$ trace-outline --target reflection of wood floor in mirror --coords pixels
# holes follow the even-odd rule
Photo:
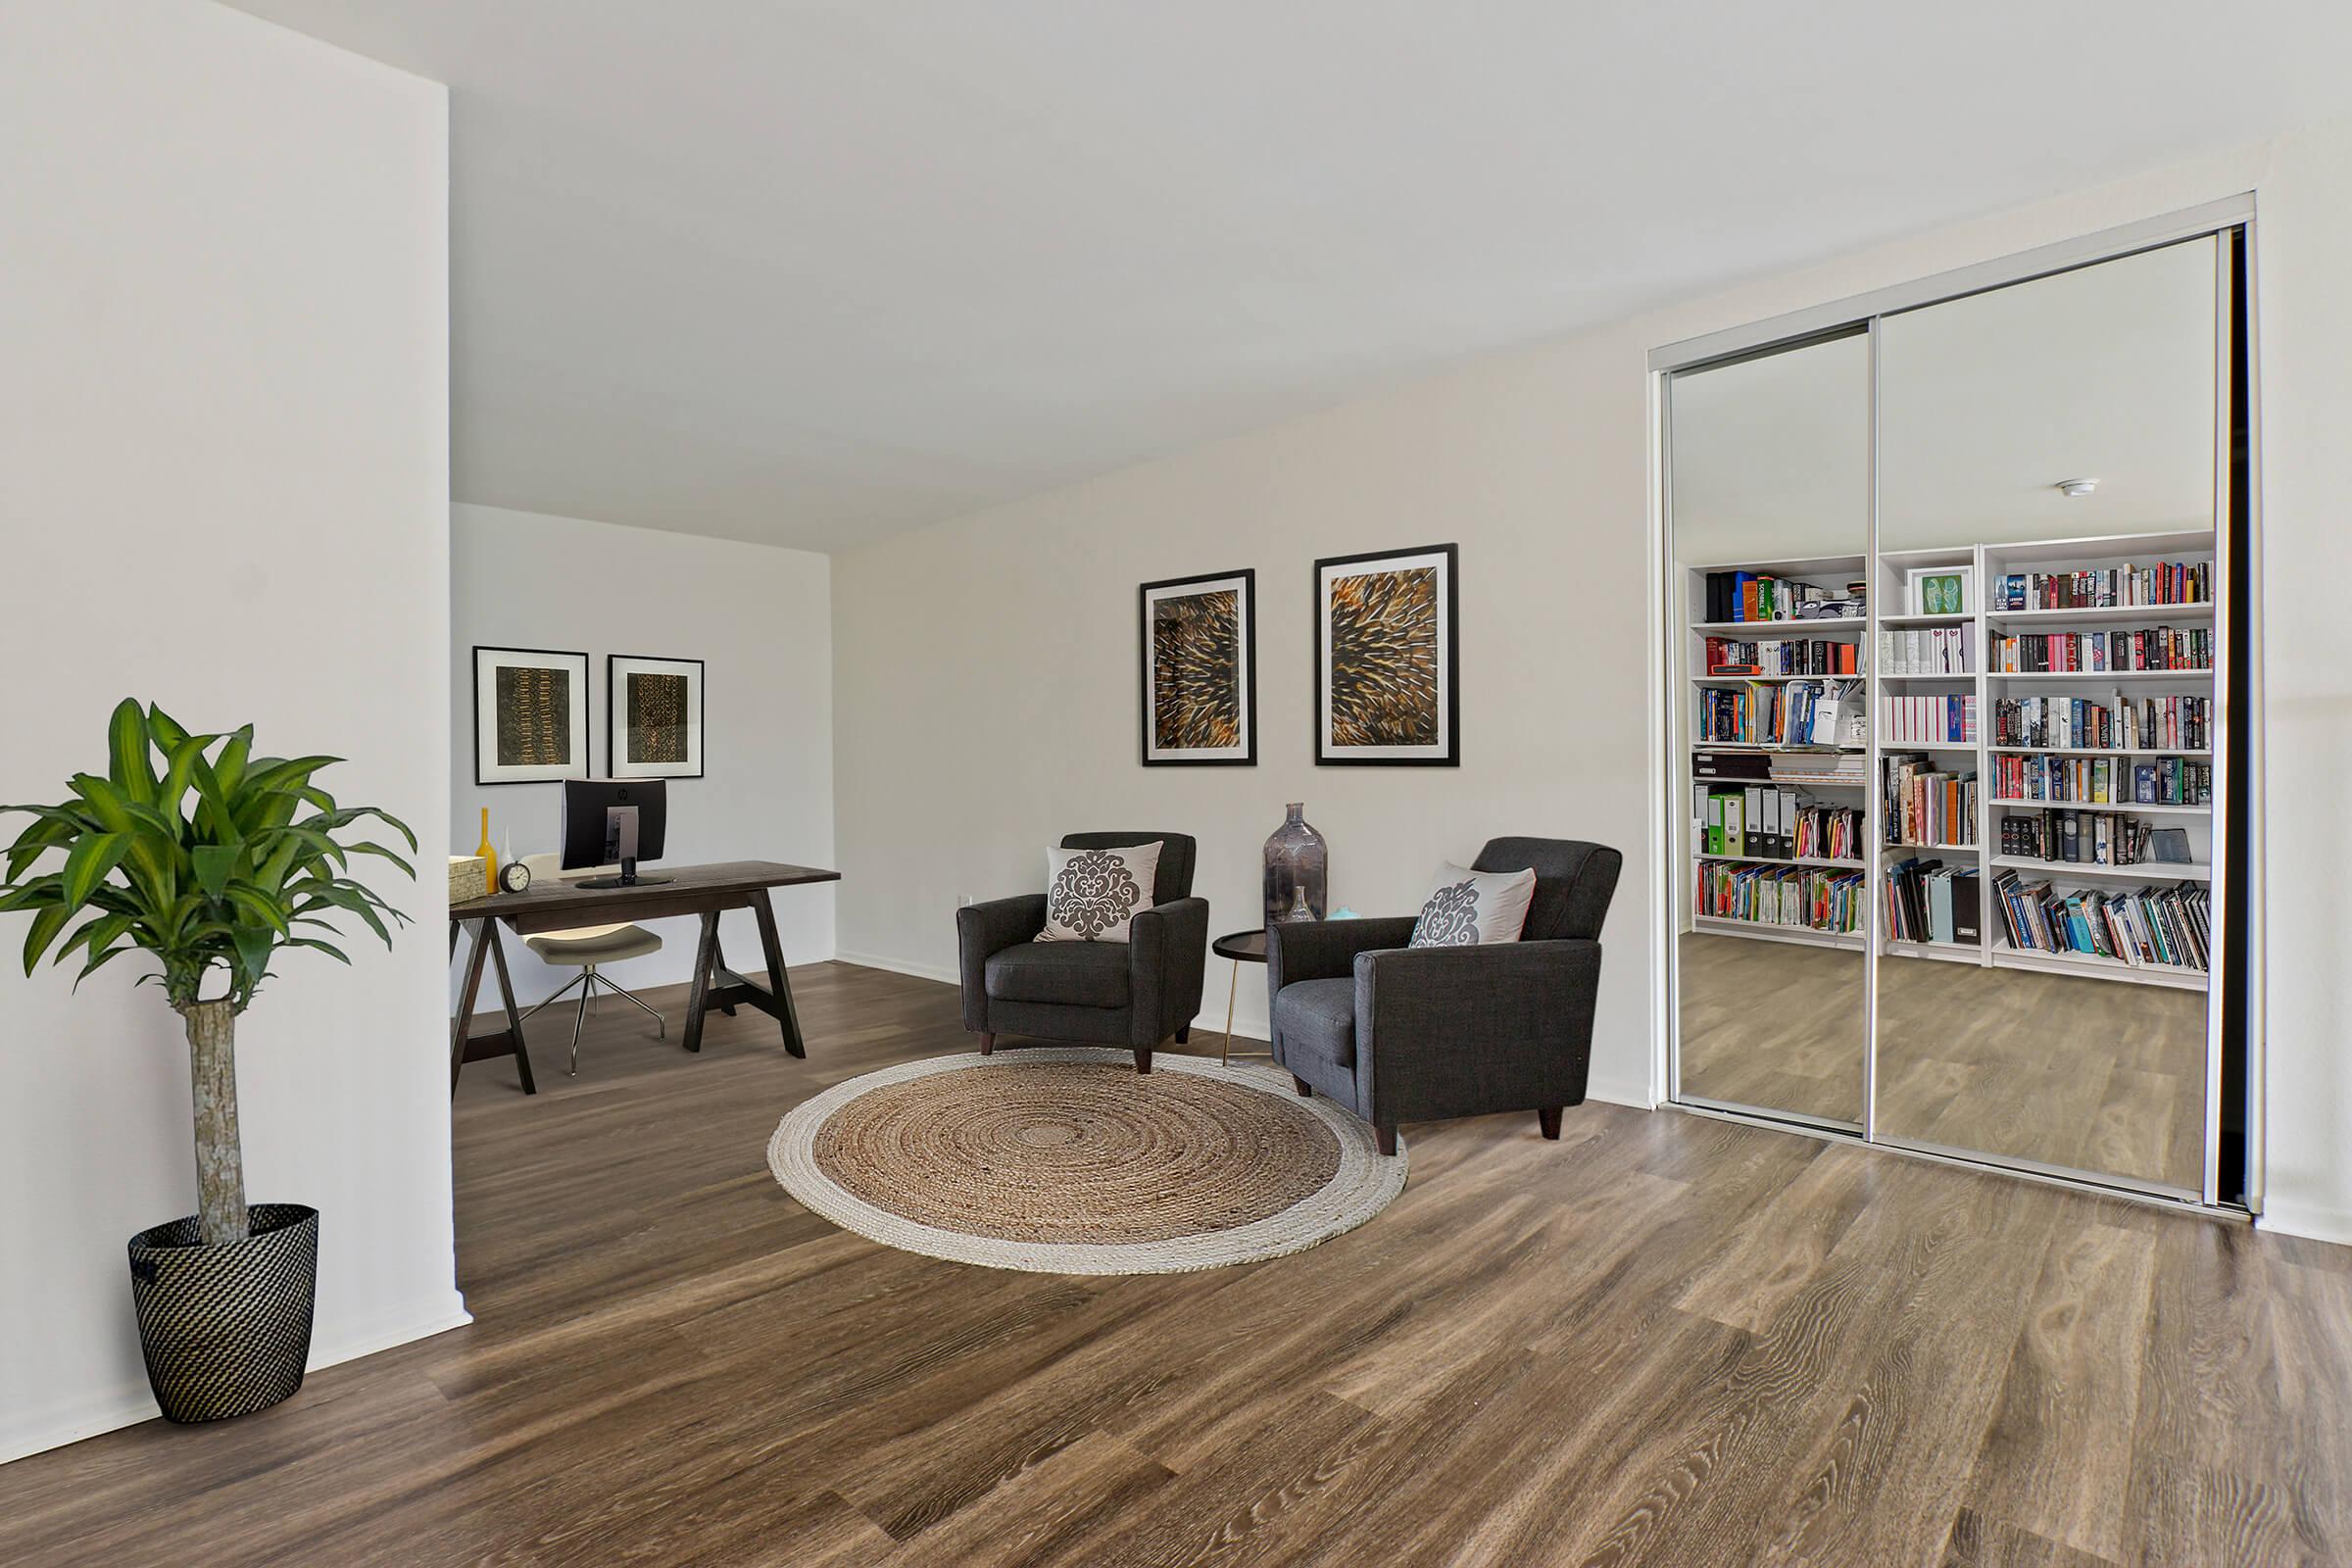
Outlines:
[[[1888,958],[1881,973],[1880,1135],[2194,1190],[2202,1181],[2206,994],[1920,959]],[[1682,1092],[1692,1097],[1854,1123],[1861,1119],[1862,954],[1726,936],[1687,934],[1681,938]]]

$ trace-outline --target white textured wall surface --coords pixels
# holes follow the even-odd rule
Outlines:
[[[155,701],[198,730],[255,723],[263,750],[347,757],[320,780],[345,800],[382,806],[413,825],[430,857],[447,835],[447,122],[445,89],[198,0],[14,0],[0,8],[0,514],[7,609],[0,621],[0,800],[59,800],[73,771],[104,767],[106,714],[126,694]],[[71,971],[0,975],[0,1458],[152,1416],[131,1314],[124,1244],[131,1233],[194,1209],[189,1078],[180,1024],[125,957],[70,995]],[[381,889],[416,921],[388,955],[362,931],[349,970],[317,954],[292,956],[241,1022],[239,1083],[249,1194],[322,1210],[315,1365],[342,1359],[464,1321],[454,1278],[443,988],[445,881],[430,867],[419,885],[388,872]],[[13,955],[24,921],[0,922]]]

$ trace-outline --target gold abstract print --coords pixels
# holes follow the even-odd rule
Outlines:
[[[677,674],[631,672],[626,676],[626,760],[634,763],[685,763],[688,760],[688,677]]]
[[[1238,590],[1156,600],[1152,613],[1153,747],[1162,750],[1234,749],[1241,745],[1241,657]]]
[[[1336,747],[1432,746],[1439,743],[1438,574],[1434,566],[1336,577],[1329,586],[1330,647],[1330,742]]]
[[[502,766],[556,766],[568,765],[571,696],[568,670],[506,665],[495,670],[495,739],[497,763]]]

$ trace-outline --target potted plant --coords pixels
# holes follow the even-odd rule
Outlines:
[[[27,977],[43,957],[82,960],[75,985],[115,957],[137,951],[153,958],[166,1001],[183,1019],[191,1056],[199,1213],[140,1232],[128,1242],[135,1311],[151,1385],[165,1417],[182,1423],[227,1418],[273,1405],[299,1389],[310,1348],[318,1212],[295,1203],[246,1204],[238,1129],[234,1054],[235,1023],[287,950],[318,951],[346,962],[331,916],[356,915],[390,946],[390,926],[407,918],[345,872],[352,856],[379,856],[414,876],[409,860],[379,843],[338,841],[335,835],[371,816],[398,830],[414,854],[417,841],[405,825],[373,808],[340,806],[312,780],[336,758],[254,758],[251,725],[228,734],[192,734],[155,708],[125,700],[112,713],[106,775],[75,774],[64,805],[0,808],[35,818],[7,852],[0,909],[31,915],[24,956]]]

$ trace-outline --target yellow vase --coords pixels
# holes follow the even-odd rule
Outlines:
[[[498,858],[491,842],[488,808],[481,808],[481,838],[474,854],[484,861],[488,891],[494,893],[498,891]]]

